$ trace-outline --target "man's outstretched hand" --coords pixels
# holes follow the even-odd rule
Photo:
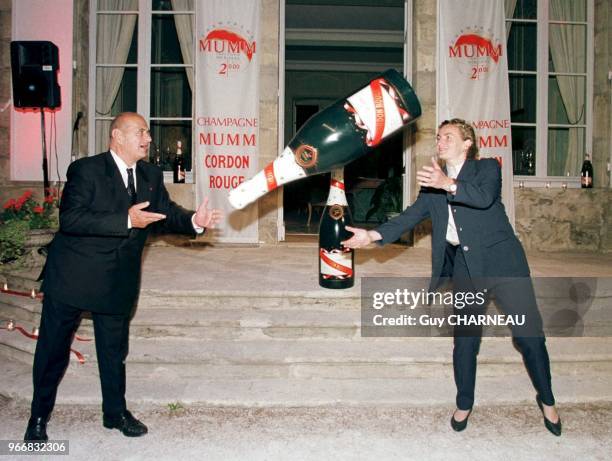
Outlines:
[[[132,228],[145,228],[149,225],[155,222],[165,219],[166,215],[158,213],[148,212],[142,209],[149,207],[150,202],[146,201],[144,202],[138,203],[129,208],[128,212]]]
[[[219,209],[208,208],[209,198],[205,197],[195,213],[194,221],[196,225],[202,228],[214,228],[216,224],[220,222],[223,217],[223,211]]]

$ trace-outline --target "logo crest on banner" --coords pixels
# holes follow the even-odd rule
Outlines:
[[[256,43],[252,32],[245,27],[233,22],[218,22],[208,28],[204,37],[200,39],[198,44],[199,50],[205,54],[207,58],[207,65],[220,75],[228,76],[241,71],[250,64],[256,51]]]
[[[474,26],[463,29],[448,46],[448,55],[450,62],[457,66],[461,73],[465,75],[472,80],[477,80],[486,78],[497,68],[503,53],[503,48],[502,44],[498,38],[494,36],[490,30],[484,31],[483,27]]]

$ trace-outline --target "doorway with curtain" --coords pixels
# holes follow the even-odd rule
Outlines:
[[[285,0],[284,91],[284,145],[286,145],[308,118],[332,103],[364,86],[374,77],[389,68],[404,71],[404,54],[405,0],[366,1],[338,0],[315,1],[309,0]],[[402,195],[401,183],[404,171],[403,136],[399,133],[378,147],[375,151],[345,167],[345,182],[348,199],[354,221],[357,225],[371,227],[379,223],[382,215],[374,209],[380,205],[372,201],[376,189],[390,182],[397,184],[400,204]],[[318,234],[319,219],[329,192],[329,173],[310,177],[285,185],[283,192],[283,214],[285,234]]]

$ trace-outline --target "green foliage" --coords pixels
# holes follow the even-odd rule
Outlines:
[[[178,402],[172,402],[167,404],[167,406],[170,412],[176,412],[183,409],[184,408],[182,404],[181,403],[177,401]]]
[[[370,203],[371,207],[366,214],[366,221],[370,220],[370,217],[375,216],[378,222],[385,222],[387,213],[400,213],[402,210],[402,176],[390,176],[382,183],[377,187],[373,195]]]
[[[15,220],[4,223],[0,226],[0,263],[6,263],[18,259],[23,254],[26,240],[26,235],[30,225],[25,221],[21,221]]]
[[[10,199],[4,204],[0,217],[0,263],[4,264],[15,260],[24,254],[28,231],[32,229],[55,229],[58,223],[57,212],[57,198],[55,194],[50,194],[46,196],[42,203],[37,202],[33,197],[32,191],[27,190],[18,199]]]

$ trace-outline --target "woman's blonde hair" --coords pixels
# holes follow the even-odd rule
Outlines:
[[[448,125],[454,126],[458,128],[461,134],[463,140],[471,140],[471,145],[468,150],[466,154],[466,159],[477,159],[479,155],[479,151],[475,131],[473,126],[462,119],[456,118],[444,121],[439,125],[438,129]]]

